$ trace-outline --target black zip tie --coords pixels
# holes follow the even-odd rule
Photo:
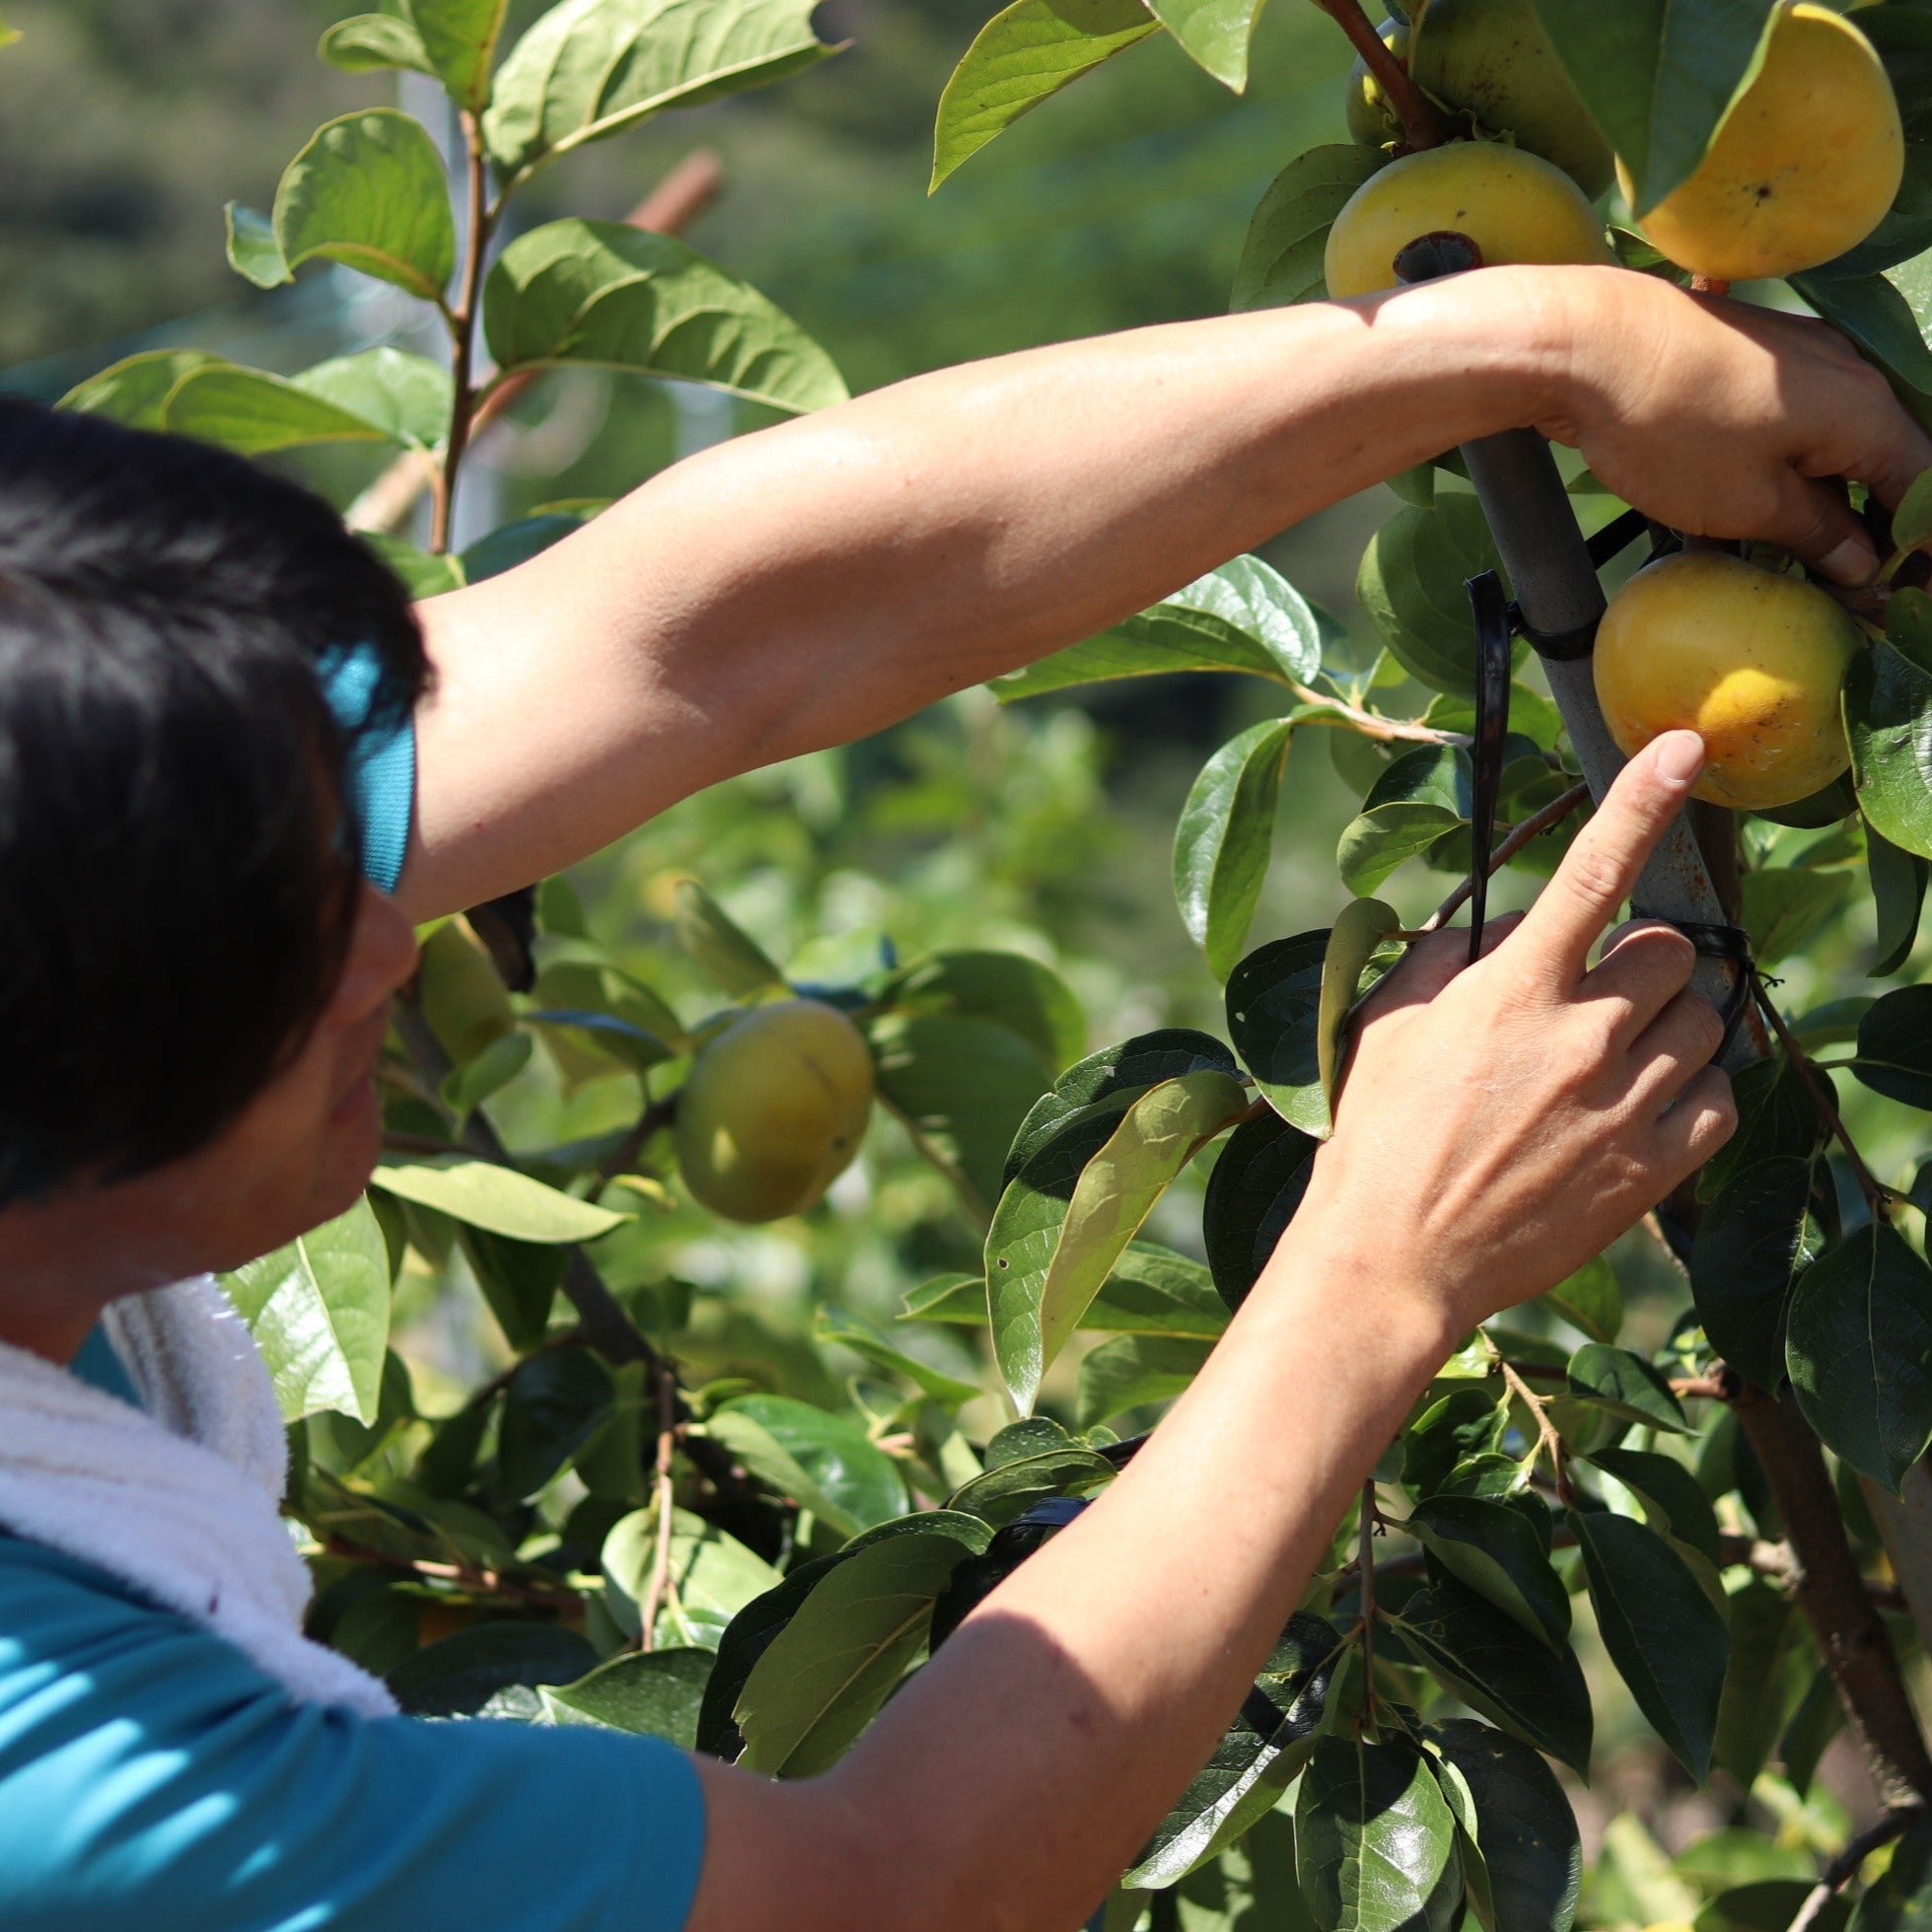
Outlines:
[[[1476,680],[1471,819],[1470,914],[1468,960],[1472,965],[1480,956],[1485,923],[1489,866],[1502,774],[1509,711],[1512,635],[1511,608],[1496,571],[1487,570],[1466,581],[1476,635]]]
[[[1593,566],[1600,570],[1623,550],[1652,530],[1651,524],[1641,511],[1630,509],[1621,514],[1588,539],[1586,545]]]
[[[1722,1058],[1732,1045],[1737,1030],[1754,998],[1764,997],[1748,933],[1735,926],[1685,922],[1672,922],[1690,941],[1700,957],[1721,960],[1738,967],[1736,982],[1719,1014],[1724,1026],[1722,1040],[1710,1059],[1714,1062]]]
[[[1598,630],[1598,619],[1594,618],[1585,624],[1558,632],[1542,632],[1530,623],[1517,604],[1507,606],[1513,633],[1526,639],[1542,659],[1551,662],[1576,662],[1588,659],[1592,654]]]

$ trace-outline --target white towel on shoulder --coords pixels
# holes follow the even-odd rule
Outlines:
[[[286,1442],[273,1389],[251,1336],[212,1278],[203,1276],[116,1302],[104,1317],[109,1338],[146,1405],[145,1413],[30,1352],[0,1343],[0,1527],[92,1565],[234,1644],[301,1702],[346,1708],[370,1716],[394,1715],[395,1703],[381,1682],[302,1632],[313,1582],[278,1510],[286,1479]]]

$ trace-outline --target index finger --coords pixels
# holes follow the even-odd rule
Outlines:
[[[1574,985],[1586,968],[1589,954],[1628,896],[1655,845],[1682,810],[1704,763],[1704,747],[1695,732],[1681,730],[1663,733],[1624,766],[1593,819],[1582,830],[1513,939],[1510,954],[1562,986]]]

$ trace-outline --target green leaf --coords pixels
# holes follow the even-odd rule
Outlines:
[[[294,279],[275,236],[271,217],[233,200],[225,205],[228,260],[236,272],[258,288],[269,289],[289,283]]]
[[[902,1311],[895,1320],[978,1327],[987,1321],[984,1276],[957,1273],[937,1276],[907,1293]]]
[[[484,293],[484,326],[491,352],[504,369],[590,365],[703,384],[778,409],[801,413],[846,399],[845,384],[827,354],[768,299],[675,239],[622,224],[570,219],[545,224],[511,241],[490,270]]]
[[[513,1374],[504,1400],[497,1461],[502,1488],[512,1499],[532,1499],[577,1458],[603,1430],[610,1416],[614,1390],[608,1369],[585,1348],[566,1348],[538,1354],[521,1363]]]
[[[1325,298],[1324,258],[1328,232],[1345,202],[1389,158],[1379,150],[1351,143],[1318,146],[1297,156],[1272,179],[1251,219],[1234,280],[1230,309],[1243,312]]]
[[[940,99],[934,137],[934,162],[928,192],[934,191],[962,164],[1034,107],[1118,52],[1159,31],[1142,0],[1017,0],[982,28],[950,77]]]
[[[548,1721],[558,1726],[587,1725],[663,1738],[685,1751],[694,1750],[699,1712],[715,1660],[713,1652],[692,1646],[619,1656],[572,1684],[538,1689],[539,1702]]]
[[[975,1208],[983,1216],[1001,1194],[1007,1151],[1033,1106],[1052,1082],[1052,1068],[1024,1038],[994,1020],[955,1014],[888,1011],[863,1024],[874,1057],[881,1098],[914,1129],[922,1146],[933,1150],[964,1181]]]
[[[1031,1109],[1009,1152],[1004,1176],[1009,1184],[1036,1154],[1077,1122],[1085,1128],[1110,1115],[1116,1122],[1133,1101],[1156,1083],[1206,1069],[1235,1073],[1235,1059],[1224,1044],[1208,1035],[1186,1029],[1163,1029],[1100,1050],[1067,1069]]]
[[[675,891],[675,923],[680,940],[702,970],[725,992],[740,1000],[784,985],[782,972],[757,944],[736,924],[705,889],[694,879],[680,880]]]
[[[1889,976],[1904,967],[1915,947],[1931,866],[1925,858],[1896,846],[1875,828],[1867,825],[1865,837],[1868,877],[1876,907],[1877,934],[1873,960],[1867,970],[1872,977]]]
[[[1133,1103],[1102,1145],[1090,1152],[1076,1139],[1071,1162],[1064,1135],[1031,1159],[1000,1199],[985,1248],[996,1360],[1021,1412],[1029,1412],[1045,1369],[1074,1332],[1089,1305],[1161,1194],[1201,1146],[1246,1110],[1246,1094],[1232,1076],[1214,1069],[1160,1082]]]
[[[1891,1225],[1878,1221],[1856,1231],[1806,1269],[1791,1298],[1785,1363],[1801,1413],[1841,1461],[1896,1493],[1904,1475],[1932,1441],[1932,1271]]]
[[[1372,958],[1391,935],[1401,929],[1401,919],[1394,908],[1375,898],[1356,898],[1343,908],[1330,931],[1323,963],[1317,1026],[1318,1061],[1322,1090],[1331,1124],[1339,1093],[1347,1043],[1347,1026],[1360,993],[1361,982]]]
[[[547,512],[523,518],[503,526],[466,547],[461,554],[461,563],[465,583],[479,583],[519,566],[584,527],[594,513]]]
[[[271,1253],[220,1277],[222,1287],[250,1328],[268,1369],[285,1420],[330,1410],[369,1424],[376,1418],[390,1331],[391,1274],[387,1246],[367,1199]]]
[[[548,1329],[550,1314],[568,1262],[563,1248],[555,1244],[535,1244],[505,1238],[473,1226],[458,1225],[458,1239],[491,1312],[513,1349],[524,1352],[540,1344]]]
[[[934,1601],[968,1550],[950,1537],[913,1534],[894,1537],[856,1552],[823,1579],[753,1665],[733,1713],[747,1743],[741,1763],[767,1776],[809,1777],[831,1767],[871,1721],[926,1640]]]
[[[292,379],[299,389],[338,405],[375,426],[396,444],[425,451],[439,447],[448,437],[452,403],[452,381],[449,371],[424,357],[384,346],[325,361]]]
[[[1753,1062],[1732,1078],[1740,1125],[1730,1140],[1713,1158],[1699,1178],[1698,1199],[1710,1202],[1747,1168],[1781,1156],[1808,1158],[1825,1142],[1825,1129],[1803,1076],[1781,1052],[1770,1059]],[[1828,1084],[1830,1076],[1819,1076]]]
[[[1802,952],[1847,901],[1852,881],[1846,873],[1793,868],[1746,872],[1742,881],[1743,922],[1752,939],[1754,959],[1765,966]]]
[[[1214,1286],[1229,1309],[1238,1308],[1266,1263],[1302,1200],[1320,1143],[1268,1109],[1239,1126],[1220,1151],[1207,1186],[1203,1210],[1203,1236]]]
[[[989,1449],[986,1471],[963,1485],[948,1501],[947,1509],[976,1516],[997,1529],[1012,1523],[1040,1501],[1056,1497],[1086,1493],[1106,1484],[1114,1474],[1113,1467],[1096,1452],[1068,1441],[997,1462]]]
[[[417,120],[393,108],[371,108],[345,115],[322,125],[289,165],[277,188],[272,219],[275,240],[291,273],[313,259],[327,259],[391,283],[423,300],[439,303],[456,271],[457,244],[446,172],[433,140]]]
[[[1296,1808],[1298,1875],[1304,1899],[1321,1932],[1452,1932],[1463,1907],[1465,1879],[1454,1817],[1422,1753],[1402,1737],[1376,1744],[1358,1738],[1326,1737],[1317,1743],[1298,1794]]]
[[[1438,1490],[1468,1459],[1485,1457],[1499,1450],[1510,1423],[1507,1401],[1489,1386],[1454,1388],[1427,1405],[1408,1427],[1403,1441],[1402,1484],[1425,1496]]]
[[[1690,1279],[1699,1319],[1712,1345],[1731,1367],[1759,1388],[1777,1391],[1784,1378],[1786,1313],[1793,1285],[1819,1255],[1825,1238],[1812,1208],[1818,1171],[1814,1159],[1783,1156],[1745,1169],[1703,1213],[1690,1257]]]
[[[165,349],[141,352],[113,364],[70,390],[55,406],[103,415],[133,428],[159,431],[165,428],[165,404],[183,377],[193,370],[211,366],[227,366],[220,357],[199,349]]]
[[[1321,1024],[1323,988],[1329,934],[1325,930],[1275,941],[1250,954],[1237,966],[1227,981],[1226,1008],[1230,1033],[1238,1053],[1273,1107],[1291,1124],[1318,1138],[1325,1138],[1333,1125],[1324,1085]]]
[[[738,1397],[722,1405],[705,1423],[705,1433],[724,1443],[747,1468],[801,1507],[809,1509],[842,1536],[849,1537],[904,1514],[908,1503],[898,1466],[870,1440],[861,1424],[851,1414],[829,1412],[795,1398],[761,1394]]]
[[[1212,1343],[1172,1336],[1122,1335],[1098,1345],[1080,1362],[1075,1394],[1075,1424],[1085,1431],[1132,1408],[1168,1402],[1184,1391],[1206,1362]]]
[[[1623,1301],[1617,1277],[1608,1258],[1601,1254],[1541,1297],[1542,1303],[1598,1342],[1613,1343],[1622,1324]]]
[[[1154,1244],[1135,1241],[1125,1251],[1083,1319],[1082,1326],[1088,1330],[1213,1341],[1226,1329],[1229,1312],[1215,1290],[1209,1270],[1197,1261]]]
[[[1932,671],[1921,667],[1893,643],[1883,641],[1853,661],[1847,676],[1843,703],[1859,806],[1869,823],[1896,846],[1921,858],[1932,858]]]
[[[162,404],[162,429],[213,443],[246,456],[259,456],[325,442],[381,442],[391,440],[385,428],[293,381],[233,364],[207,361],[184,372]]]
[[[922,1013],[952,1014],[996,1022],[1026,1040],[1055,1073],[1083,1053],[1087,1022],[1077,999],[1060,975],[1038,962],[1017,953],[968,949],[939,951],[909,964],[891,978],[879,995],[881,1006]]]
[[[1569,1393],[1628,1422],[1679,1433],[1693,1433],[1662,1371],[1632,1351],[1592,1341],[1577,1350],[1570,1360],[1567,1376]]]
[[[1753,1576],[1728,1594],[1731,1656],[1715,1729],[1714,1761],[1748,1790],[1770,1757],[1785,1720],[1787,1667],[1796,1610],[1789,1593]]]
[[[1692,1472],[1684,1465],[1657,1452],[1615,1448],[1592,1450],[1587,1460],[1632,1491],[1643,1504],[1650,1526],[1715,1563],[1719,1553],[1719,1527],[1711,1503]]]
[[[695,1750],[728,1761],[737,1761],[745,1743],[732,1714],[745,1683],[759,1657],[788,1625],[800,1607],[822,1579],[847,1559],[843,1550],[797,1564],[777,1585],[751,1600],[734,1615],[718,1640],[715,1662],[703,1695],[696,1726]]]
[[[1188,935],[1204,950],[1211,972],[1224,981],[1244,949],[1267,869],[1280,794],[1293,729],[1288,720],[1264,720],[1240,733],[1212,755],[1191,787],[1178,822],[1174,851],[1174,887]]]
[[[1468,1719],[1453,1719],[1437,1727],[1431,1735],[1444,1759],[1462,1775],[1475,1807],[1481,1862],[1487,1876],[1488,1909],[1482,1918],[1487,1932],[1567,1932],[1574,1921],[1582,1878],[1582,1850],[1574,1814],[1562,1788],[1538,1753],[1495,1729]]]
[[[1613,11],[1587,0],[1536,0],[1537,10],[1585,104],[1635,180],[1634,213],[1643,217],[1694,171],[1733,103],[1755,78],[1775,9],[1773,0],[1621,0]]]
[[[463,588],[467,581],[460,559],[453,555],[430,553],[402,538],[384,533],[358,533],[360,540],[374,550],[406,590],[412,600],[423,600]]]
[[[927,1395],[949,1407],[958,1407],[980,1394],[978,1386],[942,1373],[892,1345],[876,1328],[849,1311],[822,1305],[816,1312],[813,1326],[814,1341],[841,1345],[877,1367],[910,1380]]]
[[[1471,1706],[1529,1744],[1585,1773],[1593,1726],[1589,1692],[1573,1652],[1565,1645],[1553,1651],[1459,1583],[1445,1579],[1410,1597],[1392,1620],[1412,1652],[1443,1683]]]
[[[748,1605],[780,1584],[778,1573],[748,1547],[716,1526],[679,1509],[673,1517],[669,1575],[684,1629],[668,1609],[659,1610],[658,1633],[674,1642],[715,1647],[732,1619]],[[657,1559],[658,1510],[653,1506],[631,1512],[614,1525],[604,1542],[600,1561],[607,1583],[606,1606],[621,1630],[637,1637]]]
[[[1248,81],[1250,42],[1263,0],[1148,0],[1149,10],[1198,65],[1237,94],[1244,92]]]
[[[1210,1758],[1159,1826],[1122,1883],[1127,1888],[1161,1889],[1175,1883],[1232,1837],[1232,1827],[1258,1802],[1271,1807],[1311,1754],[1324,1719],[1336,1663],[1351,1643],[1321,1618],[1300,1611],[1293,1616],[1244,1705]]]
[[[1909,553],[1932,538],[1932,469],[1927,469],[1916,478],[1892,514],[1892,540],[1896,550]]]
[[[516,1241],[535,1244],[561,1244],[594,1240],[636,1218],[631,1214],[609,1210],[563,1193],[512,1169],[454,1155],[407,1161],[385,1161],[376,1169],[371,1184],[394,1196],[438,1210],[458,1220]]]
[[[1887,275],[1829,276],[1811,271],[1787,277],[1791,287],[1820,315],[1850,338],[1863,354],[1893,381],[1908,407],[1923,418],[1932,403],[1932,348],[1928,348],[1911,302]]]
[[[1436,803],[1399,801],[1371,807],[1357,816],[1344,828],[1337,845],[1337,866],[1344,884],[1356,894],[1373,894],[1404,861],[1430,852],[1443,838],[1467,823],[1466,819]]]
[[[1725,1621],[1682,1557],[1665,1539],[1641,1524],[1605,1512],[1573,1509],[1569,1518],[1583,1554],[1589,1593],[1605,1646],[1648,1722],[1699,1784],[1707,1778],[1731,1642]]]
[[[322,36],[319,52],[322,59],[348,74],[399,70],[433,73],[429,55],[413,21],[397,13],[376,13],[351,16],[332,25]]]
[[[1471,696],[1475,688],[1475,635],[1465,582],[1488,569],[1501,570],[1501,562],[1480,508],[1472,494],[1439,494],[1433,510],[1404,506],[1375,535],[1363,556],[1357,580],[1357,596],[1385,646],[1402,667],[1427,685],[1446,692]]]
[[[1932,984],[1901,987],[1878,999],[1859,1021],[1853,1072],[1862,1084],[1888,1097],[1922,1109],[1932,1109]]]
[[[1242,555],[1109,631],[1046,657],[1025,670],[995,680],[992,687],[1002,702],[1038,695],[1093,681],[1169,673],[1242,672],[1289,686],[1306,683],[1320,672],[1324,628],[1315,610],[1294,587],[1258,557]]]
[[[562,0],[526,33],[499,69],[482,129],[490,159],[514,180],[587,143],[616,134],[667,108],[688,107],[783,78],[835,51],[816,37],[809,23],[817,0]]]
[[[1440,1494],[1415,1504],[1403,1528],[1421,1542],[1442,1568],[1553,1650],[1565,1644],[1571,1627],[1568,1596],[1549,1563],[1547,1550],[1527,1517],[1507,1504]]]
[[[493,1622],[465,1629],[414,1652],[389,1673],[388,1682],[403,1712],[417,1718],[474,1717],[496,1695],[515,1686],[564,1685],[579,1681],[599,1664],[597,1652],[581,1634],[562,1626],[524,1622]]]
[[[441,79],[454,100],[473,112],[482,111],[491,92],[491,70],[508,10],[508,0],[405,0],[426,54],[426,70]]]

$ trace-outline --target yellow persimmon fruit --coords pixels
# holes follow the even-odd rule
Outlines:
[[[679,1100],[675,1137],[680,1173],[691,1195],[718,1215],[743,1223],[764,1222],[811,1208],[856,1156],[868,1125],[874,1093],[874,1066],[865,1040],[847,1017],[823,1001],[793,999],[751,1009],[700,1047]]]
[[[1395,286],[1395,259],[1413,240],[1437,231],[1455,231],[1470,237],[1487,265],[1613,261],[1598,215],[1572,179],[1555,166],[1527,151],[1492,142],[1466,141],[1411,153],[1379,170],[1353,193],[1337,215],[1324,246],[1324,275],[1329,296],[1341,300]]]
[[[1689,727],[1704,739],[1708,761],[1693,795],[1736,810],[1765,810],[1787,805],[1825,787],[1847,768],[1850,754],[1840,713],[1840,687],[1863,635],[1856,621],[1827,594],[1797,576],[1780,575],[1722,552],[1690,552],[1662,559],[1639,572],[1613,598],[1599,629],[1594,659],[1596,691],[1611,736],[1627,756],[1667,730]]]
[[[1366,147],[1385,147],[1402,138],[1402,123],[1365,60],[1358,55],[1349,73],[1345,103],[1345,117],[1352,140]],[[1406,60],[1411,31],[1407,22],[1391,20],[1378,29],[1381,38],[1397,60]]]
[[[1563,169],[1590,198],[1605,192],[1613,178],[1613,153],[1570,78],[1544,29],[1534,0],[1427,0],[1416,23],[1409,72],[1427,93],[1452,109],[1473,115],[1485,131],[1503,137]]]
[[[1733,107],[1696,172],[1642,218],[1645,235],[1670,260],[1706,277],[1731,281],[1782,276],[1827,261],[1864,241],[1890,209],[1901,181],[1904,150],[1898,108],[1890,81],[1874,48],[1852,21],[1819,4],[1788,4],[1779,11],[1758,76]],[[1620,161],[1617,175],[1626,198],[1633,198],[1634,184]]]

